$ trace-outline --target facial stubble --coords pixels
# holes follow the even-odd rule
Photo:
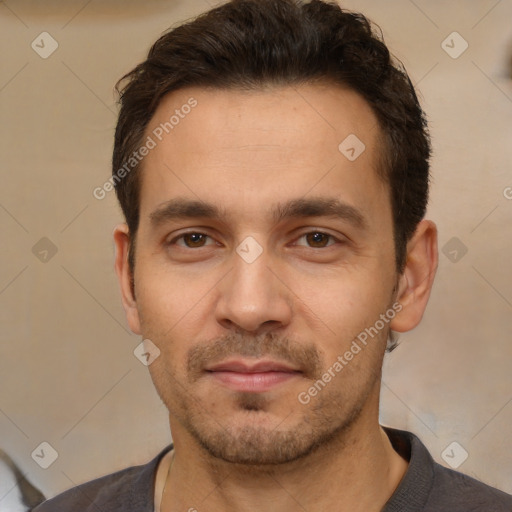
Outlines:
[[[304,388],[321,379],[325,366],[317,349],[313,344],[305,345],[278,336],[271,332],[259,337],[249,337],[231,333],[227,336],[205,344],[197,345],[189,351],[186,365],[187,385],[180,384],[167,370],[154,381],[161,397],[173,417],[182,425],[209,456],[226,462],[253,467],[267,467],[293,462],[333,443],[338,443],[345,437],[344,433],[352,427],[359,417],[381,374],[381,366],[372,366],[362,388],[354,387],[349,374],[346,381],[347,387],[340,395],[339,386],[331,386],[324,389],[307,405],[300,404],[297,400],[284,404],[279,412],[288,412],[284,418],[271,414],[272,400],[266,393],[232,392],[219,398],[221,405],[223,400],[229,401],[221,414],[213,409],[215,397],[202,398],[195,390],[201,387],[205,367],[235,355],[258,358],[265,356],[289,362],[292,366],[300,369],[305,380]],[[373,343],[385,346],[385,341],[375,339]],[[167,384],[158,387],[157,380]],[[352,380],[355,376],[355,366],[352,370]],[[350,372],[351,368],[345,368],[343,372]]]

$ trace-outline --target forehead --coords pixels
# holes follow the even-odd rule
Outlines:
[[[265,90],[252,91],[187,88],[169,94],[163,99],[145,133],[156,145],[142,162],[141,218],[150,215],[153,210],[173,197],[185,197],[221,204],[228,213],[231,205],[237,215],[245,212],[262,216],[267,209],[262,208],[262,202],[268,205],[302,197],[308,194],[338,196],[348,203],[363,199],[371,203],[388,201],[387,188],[376,172],[380,161],[379,126],[371,108],[361,96],[351,90],[332,85],[319,84],[269,88]]]

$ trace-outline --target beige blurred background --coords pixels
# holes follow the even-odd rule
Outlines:
[[[113,84],[143,58],[152,43],[167,27],[196,15],[213,5],[212,0],[59,0],[9,0],[0,3],[0,116],[1,171],[0,208],[1,247],[0,276],[0,444],[48,496],[90,479],[153,458],[170,440],[166,411],[155,392],[146,369],[132,353],[141,340],[128,331],[113,269],[112,229],[122,219],[113,193],[98,201],[91,192],[109,177],[116,109]],[[342,5],[363,12],[380,25],[390,48],[404,63],[421,94],[423,104],[429,116],[434,148],[432,197],[428,216],[437,222],[440,233],[440,267],[429,307],[421,327],[401,337],[401,345],[386,358],[380,420],[385,424],[414,431],[428,447],[436,460],[445,465],[462,462],[458,469],[512,494],[512,343],[512,77],[512,1],[348,0]],[[31,455],[45,441],[59,454],[49,469],[40,468]],[[41,32],[48,32],[59,47],[45,59],[38,54],[51,51],[51,40]]]

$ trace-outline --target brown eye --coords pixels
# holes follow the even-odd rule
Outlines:
[[[210,237],[206,234],[195,232],[189,232],[181,235],[170,242],[170,245],[176,244],[176,245],[187,248],[200,248],[205,246],[207,241]]]
[[[306,238],[309,244],[315,247],[325,247],[327,243],[329,240],[330,236],[323,233],[315,232],[314,233],[310,233],[306,235]]]
[[[334,244],[335,243],[335,239],[332,235],[325,233],[317,231],[312,231],[301,236],[298,240],[305,239],[307,246],[311,248],[324,248]],[[300,243],[297,245],[305,245]]]
[[[195,248],[196,247],[201,247],[203,246],[205,241],[206,235],[205,235],[198,233],[190,233],[183,235],[183,239],[187,247]]]

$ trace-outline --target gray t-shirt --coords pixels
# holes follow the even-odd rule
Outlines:
[[[395,450],[409,462],[409,467],[398,487],[381,512],[512,512],[512,496],[484,484],[463,474],[446,468],[435,462],[422,442],[413,433],[385,427],[384,428]],[[35,508],[32,512],[154,512],[154,489],[156,472],[160,460],[173,446],[169,446],[150,462],[142,466],[132,467],[73,488]]]

